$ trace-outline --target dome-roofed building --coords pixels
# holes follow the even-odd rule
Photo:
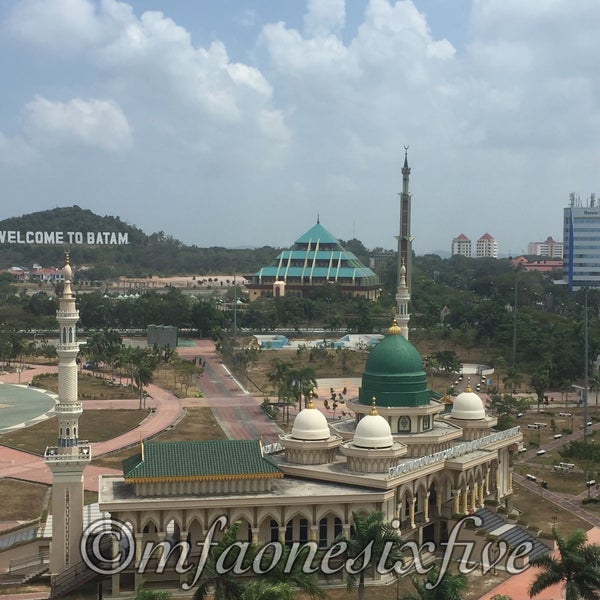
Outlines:
[[[377,413],[376,398],[373,398],[370,413],[362,418],[356,427],[356,431],[352,440],[344,443],[340,448],[341,452],[347,459],[346,467],[350,471],[364,473],[384,473],[397,464],[399,459],[406,454],[406,447],[394,441],[388,421]]]
[[[497,418],[488,416],[486,414],[483,402],[479,396],[471,388],[470,378],[468,378],[465,390],[458,395],[454,400],[451,411],[445,420],[458,426],[463,430],[463,439],[472,440],[488,434],[491,428],[497,424]]]
[[[371,398],[376,397],[379,406],[392,407],[411,407],[428,405],[430,401],[430,393],[427,388],[427,381],[421,357],[417,350],[402,334],[401,330],[395,319],[392,325],[387,331],[385,336],[371,351],[368,356],[362,378],[362,383],[359,393],[359,403],[370,406]]]
[[[435,418],[446,409],[444,404],[432,398],[433,394],[427,387],[427,381],[419,351],[402,335],[402,331],[395,318],[385,336],[371,351],[367,359],[357,400],[347,400],[347,407],[355,413],[355,420],[332,424],[332,429],[346,440],[356,435],[362,421],[371,410],[371,398],[376,397],[378,414],[388,422],[395,441],[407,446],[407,456],[419,456],[448,448],[452,441],[461,437],[463,431],[454,424]]]
[[[315,408],[311,394],[306,408],[300,411],[296,417],[290,434],[281,434],[279,437],[281,445],[284,447],[286,459],[289,463],[312,465],[328,463],[334,461],[337,449],[341,442],[341,438],[331,433],[326,419],[322,412]]]
[[[249,290],[249,297],[251,301],[261,297],[274,297],[286,295],[307,296],[312,289],[336,284],[343,295],[364,297],[375,301],[379,295],[380,285],[378,276],[361,262],[353,253],[344,249],[337,239],[322,226],[318,219],[316,224],[297,240],[292,247],[280,253],[270,265],[263,267],[251,277],[245,287]]]

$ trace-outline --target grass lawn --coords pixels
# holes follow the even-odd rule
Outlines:
[[[48,490],[48,486],[9,478],[0,479],[0,498],[2,498],[2,507],[0,515],[3,521],[30,520],[37,519],[45,508],[44,504]]]
[[[79,420],[80,431],[85,431],[86,439],[90,442],[99,442],[111,439],[136,427],[149,413],[145,410],[90,410],[84,411]],[[55,417],[26,428],[0,435],[0,444],[36,454],[43,455],[46,447],[56,445],[57,437],[57,422]]]
[[[100,374],[93,376],[91,372],[87,371],[78,372],[78,399],[108,400],[136,398],[138,393],[123,385],[119,385],[117,380],[114,384],[108,379],[103,378]],[[58,373],[47,373],[36,376],[34,380],[34,386],[58,393]],[[108,373],[104,376],[108,377]]]
[[[214,417],[210,408],[188,408],[182,420],[174,427],[165,431],[153,439],[157,441],[198,440],[227,439],[221,428]],[[92,460],[92,464],[103,467],[120,469],[122,461],[138,451],[135,447],[127,450]]]

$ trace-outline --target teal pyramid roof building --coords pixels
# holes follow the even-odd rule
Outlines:
[[[379,278],[372,270],[364,265],[352,252],[345,250],[338,240],[317,221],[315,225],[296,240],[295,244],[290,248],[281,252],[270,265],[263,267],[253,275],[248,286],[251,301],[261,297],[274,297],[286,295],[309,296],[312,289],[330,284],[336,284],[343,294],[350,296],[360,296],[375,300],[380,290]]]

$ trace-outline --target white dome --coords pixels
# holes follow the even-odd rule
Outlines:
[[[377,414],[370,414],[365,416],[361,419],[356,427],[355,434],[353,440],[354,446],[362,448],[382,448],[391,447],[394,442],[389,424],[385,418]]]
[[[328,439],[331,435],[327,421],[324,415],[318,409],[309,407],[302,410],[295,418],[291,434],[292,438],[302,440],[311,441]]]
[[[476,393],[472,392],[470,385],[467,385],[466,389],[455,398],[451,413],[451,417],[459,419],[474,420],[484,419],[486,416],[482,400]]]

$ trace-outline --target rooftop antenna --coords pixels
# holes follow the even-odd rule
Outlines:
[[[593,208],[595,207],[596,197],[595,198],[595,193],[591,193],[590,198],[590,207]]]

